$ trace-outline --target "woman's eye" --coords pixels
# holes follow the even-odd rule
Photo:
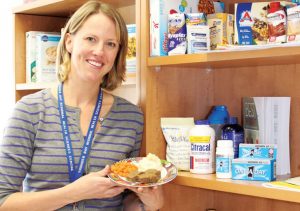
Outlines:
[[[90,37],[85,38],[89,41],[94,42],[96,40],[94,39],[96,38]]]
[[[106,44],[108,47],[113,48],[117,47],[117,44],[115,42],[109,41],[110,42],[106,42]]]

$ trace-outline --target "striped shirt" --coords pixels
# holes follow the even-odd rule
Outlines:
[[[51,93],[50,89],[46,89],[24,97],[16,104],[12,117],[9,120],[2,139],[0,149],[0,205],[12,193],[19,192],[21,188],[26,192],[34,192],[59,188],[69,184],[69,179],[68,168],[63,138],[61,130],[60,119],[57,100]],[[110,110],[103,120],[101,129],[96,131],[87,164],[85,169],[86,173],[99,171],[105,167],[125,158],[138,156],[141,144],[144,122],[142,113],[138,107],[122,98],[114,96],[114,102]],[[79,160],[84,141],[84,137],[80,129],[80,109],[66,105],[66,109],[76,168]],[[86,200],[79,203],[79,210],[122,210],[122,195],[117,196],[109,199]],[[72,210],[72,206],[69,205],[59,210]]]

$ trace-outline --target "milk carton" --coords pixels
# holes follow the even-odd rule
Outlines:
[[[191,13],[198,12],[198,1],[192,0],[184,0],[186,1],[178,0],[151,0],[150,3],[150,56],[164,56],[168,54],[168,48],[167,50],[168,40],[168,15],[175,13]]]
[[[267,181],[271,181],[276,179],[276,160],[274,159],[254,159],[238,158],[232,160],[232,179],[239,180],[248,180]]]
[[[36,49],[37,55],[36,65],[37,71],[37,77],[36,81],[39,82],[55,82],[56,80],[56,68],[55,64],[56,60],[56,54],[57,46],[59,42],[61,36],[60,35],[48,34],[37,34],[36,38],[37,42],[36,44],[37,50]]]

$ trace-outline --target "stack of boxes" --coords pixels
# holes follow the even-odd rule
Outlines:
[[[232,160],[232,179],[241,180],[250,180],[267,181],[271,181],[276,179],[276,167],[277,147],[276,145],[252,144],[239,144],[239,158]]]

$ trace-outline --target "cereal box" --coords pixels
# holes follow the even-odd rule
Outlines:
[[[276,179],[276,160],[274,159],[254,159],[238,158],[232,160],[232,179],[239,180],[248,180],[267,181],[271,181]]]
[[[198,1],[192,0],[184,0],[186,1],[178,0],[151,0],[150,3],[150,56],[163,56],[168,55],[168,47],[167,49],[168,41],[168,15],[175,13],[193,13],[198,12]]]
[[[60,35],[46,34],[37,34],[36,36],[37,44],[36,42],[37,56],[36,64],[37,72],[37,77],[36,81],[39,82],[52,82],[56,81],[56,69],[55,65],[56,59],[56,52],[58,43],[60,39]]]
[[[25,33],[26,39],[26,83],[29,83],[36,82],[36,35],[42,33],[48,33],[52,34],[52,32],[33,31],[29,31]],[[53,34],[58,34],[58,32],[53,32]]]

